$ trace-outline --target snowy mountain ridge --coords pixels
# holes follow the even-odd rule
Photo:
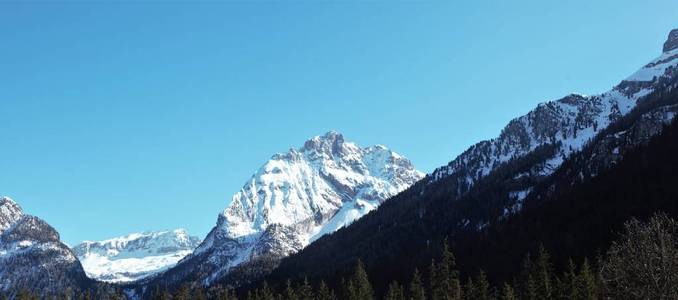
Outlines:
[[[540,104],[526,115],[513,120],[505,127],[497,138],[475,144],[448,164],[437,169],[428,176],[428,180],[432,182],[454,175],[459,178],[459,195],[470,189],[472,185],[502,164],[516,158],[525,156],[539,147],[549,145],[557,145],[557,152],[544,163],[534,166],[534,176],[549,176],[572,154],[579,151],[604,128],[626,115],[668,78],[674,75],[678,61],[678,30],[673,30],[665,44],[663,53],[609,91],[598,95],[589,96],[572,94],[561,99]],[[668,109],[665,113],[657,117],[669,122],[675,115],[674,109]],[[519,202],[530,193],[530,188],[514,192]]]
[[[258,170],[232,198],[231,202],[218,217],[216,225],[197,249],[174,268],[160,276],[160,280],[179,281],[190,274],[200,274],[203,284],[208,285],[226,275],[235,267],[262,259],[274,261],[299,251],[314,240],[347,225],[376,208],[387,199],[405,189],[422,178],[424,174],[416,170],[409,160],[381,145],[362,148],[351,142],[345,141],[343,135],[331,131],[322,136],[317,136],[307,140],[301,148],[274,155]]]
[[[172,231],[166,231],[135,233],[120,237],[99,241],[86,241],[74,247],[73,251],[81,262],[85,271],[90,278],[108,282],[128,282],[141,279],[163,271],[173,266],[184,257],[192,252],[195,247],[200,243],[200,239],[189,235],[185,229],[177,229]]]

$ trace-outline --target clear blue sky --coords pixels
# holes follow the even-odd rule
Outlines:
[[[509,120],[530,110],[538,103],[575,92],[592,94],[605,91],[659,54],[669,29],[678,26],[678,1],[656,1],[546,1],[456,1],[280,2],[177,4],[110,4],[0,3],[0,194],[14,197],[29,213],[42,217],[60,231],[64,240],[72,245],[84,239],[96,240],[137,231],[182,228],[203,237],[216,221],[216,217],[251,174],[274,153],[300,146],[307,138],[334,129],[361,145],[384,144],[408,157],[426,173],[443,164],[475,142],[496,136]]]

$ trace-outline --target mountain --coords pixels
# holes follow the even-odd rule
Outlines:
[[[667,51],[623,81],[611,90],[599,95],[588,96],[573,94],[558,100],[541,104],[535,109],[523,116],[513,120],[504,128],[498,138],[481,142],[473,146],[445,166],[437,169],[429,176],[428,181],[435,181],[450,176],[458,177],[460,190],[458,194],[462,194],[481,178],[487,175],[503,163],[525,156],[546,145],[557,145],[553,155],[541,163],[535,165],[530,174],[532,176],[549,176],[572,154],[580,150],[606,127],[619,120],[637,107],[640,100],[662,86],[665,80],[675,72],[675,66],[678,62],[678,47],[673,44],[678,43],[675,39],[676,31],[672,31],[671,37],[664,46]],[[531,187],[527,187],[523,190],[516,191],[516,198],[524,198],[529,192]],[[668,110],[664,119],[671,119],[674,113]]]
[[[194,250],[200,242],[199,238],[189,235],[183,228],[171,231],[149,232],[131,234],[102,241],[86,241],[74,247],[73,251],[81,262],[87,275],[91,278],[102,281],[111,282],[124,282],[135,281],[163,271],[175,265],[180,260]]]
[[[512,205],[504,208],[505,215],[521,210],[522,202],[532,191],[536,183],[554,173],[572,154],[580,151],[609,126],[618,122],[635,110],[647,110],[643,105],[643,99],[654,92],[665,89],[675,75],[678,62],[678,31],[673,30],[664,46],[664,52],[658,57],[624,80],[608,92],[591,96],[572,94],[558,100],[540,104],[526,115],[513,120],[505,127],[497,138],[477,143],[446,165],[437,169],[426,178],[429,183],[451,177],[457,190],[452,193],[457,197],[464,195],[480,180],[507,162],[532,155],[546,147],[551,151],[543,160],[534,163],[525,173],[515,175],[521,178],[520,183],[514,184],[515,188],[512,192]],[[600,153],[599,158],[607,158],[606,163],[612,163],[623,155],[619,151],[644,141],[657,133],[661,126],[675,117],[676,107],[660,107],[645,116],[646,124],[639,125],[632,131],[608,134],[603,151],[612,150],[609,154]],[[475,226],[480,226],[492,220],[482,220]],[[607,149],[611,144],[618,144],[619,147]]]
[[[40,295],[59,295],[68,291],[80,291],[84,289],[93,287],[94,283],[86,276],[79,261],[70,249],[60,241],[59,233],[43,220],[34,216],[25,214],[19,205],[9,197],[1,197],[0,202],[0,293],[5,293],[11,295],[20,289],[25,289]]]
[[[233,284],[238,284],[265,274],[276,265],[279,259],[297,252],[319,237],[337,230],[351,223],[375,209],[390,197],[405,189],[423,177],[406,158],[381,145],[362,148],[351,142],[345,141],[343,136],[335,131],[309,139],[300,149],[292,149],[283,154],[276,154],[259,169],[232,198],[230,205],[218,216],[217,223],[197,249],[173,268],[153,280],[154,284],[169,285],[182,281],[192,281],[208,285],[227,275],[239,274],[237,279],[231,278]]]
[[[621,225],[620,219],[634,216],[633,211],[644,212],[643,198],[636,193],[617,210],[624,213],[613,218],[594,220],[596,215],[606,215],[604,206],[576,204],[593,210],[585,214],[578,210],[572,210],[587,216],[588,220],[577,220],[577,215],[568,212],[569,198],[562,198],[560,193],[572,188],[583,188],[592,181],[622,165],[627,155],[635,153],[662,132],[678,112],[678,96],[676,90],[678,79],[678,31],[673,30],[665,44],[663,53],[609,91],[598,95],[589,96],[572,94],[558,100],[541,104],[527,114],[511,121],[497,138],[476,144],[444,166],[437,169],[423,180],[390,199],[375,212],[357,221],[350,226],[318,240],[298,253],[282,260],[277,269],[265,279],[271,284],[280,286],[287,278],[297,279],[306,275],[312,280],[324,279],[335,284],[354,266],[357,259],[362,259],[371,274],[379,274],[373,281],[378,290],[386,287],[391,280],[408,282],[414,267],[424,269],[437,255],[443,240],[448,239],[457,256],[460,269],[474,275],[481,268],[499,277],[513,271],[524,253],[541,240],[548,245],[556,245],[560,258],[575,254],[589,255],[613,236],[613,231],[602,233],[595,226],[609,230]],[[647,193],[656,198],[667,198],[670,193],[667,187],[656,186]],[[576,233],[570,233],[569,225],[580,225],[577,232],[582,238],[593,232],[599,233],[599,242],[577,237]],[[531,227],[514,226],[512,231],[501,230],[526,217]],[[556,242],[566,230],[570,235],[566,241]],[[542,229],[556,220],[560,221],[548,231]],[[635,179],[633,174],[626,174],[625,182]],[[653,171],[637,167],[645,174]],[[580,198],[596,202],[589,196]]]

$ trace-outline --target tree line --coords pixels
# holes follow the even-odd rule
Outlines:
[[[431,261],[424,275],[417,267],[413,270],[410,281],[405,284],[394,281],[390,283],[386,293],[379,298],[375,293],[363,263],[358,259],[351,274],[341,280],[336,291],[323,281],[314,286],[306,279],[295,284],[288,279],[284,287],[274,288],[264,282],[258,287],[245,292],[243,298],[249,300],[371,300],[379,299],[390,300],[508,300],[575,299],[579,300],[612,299],[678,299],[678,222],[663,213],[657,213],[645,223],[633,218],[624,224],[625,231],[611,246],[604,256],[596,258],[594,265],[586,258],[579,264],[569,260],[566,270],[558,274],[554,271],[550,254],[542,245],[535,252],[526,254],[520,272],[510,281],[495,285],[489,282],[483,270],[463,279],[456,267],[456,259],[445,240],[442,246],[440,257]],[[155,300],[201,300],[205,299],[234,300],[238,299],[234,290],[221,287],[214,287],[207,290],[185,284],[171,293],[163,289],[156,289],[147,298]],[[124,299],[124,294],[98,291],[66,292],[58,296],[39,297],[24,288],[8,295],[0,295],[0,299],[32,300],[37,299],[74,299],[79,300],[102,299]]]
[[[595,271],[586,259],[579,267],[570,260],[570,269],[559,277],[553,274],[549,253],[541,246],[534,261],[529,253],[525,258],[522,272],[514,281],[495,286],[489,282],[485,273],[481,270],[474,276],[468,276],[463,282],[457,269],[454,255],[445,243],[440,260],[432,260],[425,275],[417,268],[413,271],[410,283],[402,284],[396,281],[391,282],[386,293],[380,299],[389,300],[448,300],[533,299],[599,299],[600,291],[600,282]],[[363,263],[359,259],[351,276],[341,281],[338,293],[328,288],[323,280],[314,290],[306,280],[295,287],[288,281],[285,289],[277,294],[264,282],[261,287],[247,293],[246,300],[371,300],[378,299],[373,290]]]
[[[645,223],[634,218],[624,224],[625,231],[612,245],[605,255],[596,258],[593,262],[587,258],[578,263],[570,259],[565,270],[559,273],[554,270],[549,252],[542,245],[533,253],[526,253],[520,271],[512,280],[495,285],[489,282],[483,269],[463,279],[456,267],[456,259],[445,241],[439,258],[432,260],[424,273],[417,268],[413,270],[410,281],[406,283],[391,281],[385,294],[379,296],[375,294],[364,265],[359,259],[350,275],[340,280],[336,292],[323,281],[314,286],[306,279],[295,284],[288,280],[284,286],[276,289],[264,282],[258,287],[245,292],[241,298],[249,300],[372,300],[380,299],[389,300],[507,300],[524,299],[528,300],[569,299],[585,300],[606,299],[678,299],[678,222],[662,213],[657,213]],[[153,299],[208,299],[229,300],[238,299],[232,290],[218,288],[206,294],[202,289],[191,290],[184,286],[171,295],[165,291],[153,295]]]
[[[117,290],[117,291],[110,288],[102,289],[97,288],[89,290],[79,291],[71,291],[73,290],[64,291],[58,294],[52,295],[41,295],[24,288],[22,288],[15,291],[9,291],[5,293],[0,292],[0,300],[7,300],[11,299],[16,300],[91,300],[105,299],[110,300],[122,300],[127,298],[121,291]]]
[[[624,224],[624,231],[603,256],[596,258],[595,263],[585,258],[579,265],[570,259],[565,271],[558,274],[554,271],[549,252],[541,245],[534,253],[526,254],[520,271],[512,280],[496,285],[489,282],[483,270],[463,279],[456,267],[456,259],[445,240],[442,246],[440,257],[431,261],[424,275],[417,267],[413,270],[410,281],[405,285],[393,280],[384,295],[376,295],[362,260],[357,260],[353,272],[341,280],[336,291],[323,281],[314,286],[306,279],[296,284],[288,280],[283,287],[274,288],[264,282],[258,287],[245,292],[241,299],[254,300],[374,300],[378,299],[391,300],[513,300],[517,299],[536,300],[580,299],[585,300],[608,299],[678,299],[678,222],[663,213],[657,213],[645,223],[634,218]],[[198,286],[193,288],[185,284],[171,293],[166,290],[156,289],[147,298],[155,300],[201,300],[205,299],[228,300],[237,300],[236,292],[228,288],[216,287],[205,290]],[[120,290],[116,293],[96,291],[66,292],[58,296],[39,297],[24,288],[8,295],[0,295],[1,300],[12,299],[22,300],[49,299],[87,300],[94,299],[125,299]]]

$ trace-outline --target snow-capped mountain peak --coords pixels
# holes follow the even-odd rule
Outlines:
[[[267,161],[232,199],[231,205],[226,208],[220,217],[219,225],[231,239],[262,231],[272,224],[288,225],[313,222],[327,218],[338,211],[346,202],[356,201],[379,202],[404,189],[421,178],[423,174],[415,170],[410,161],[383,146],[361,148],[353,143],[345,141],[343,135],[333,130],[322,136],[316,136],[306,141],[303,147],[297,150],[292,149],[287,154],[277,154]],[[375,207],[380,203],[371,203]]]
[[[405,189],[422,178],[424,174],[416,170],[409,160],[381,145],[362,148],[354,143],[347,141],[342,134],[331,130],[325,134],[308,139],[302,147],[273,155],[269,160],[265,162],[232,198],[230,203],[218,217],[217,224],[193,254],[180,262],[178,266],[163,276],[177,279],[189,273],[201,274],[203,282],[207,284],[224,276],[234,267],[265,257],[273,261],[301,250],[312,241],[349,224],[374,209],[387,199]]]
[[[86,241],[74,247],[74,252],[81,261],[88,276],[95,279],[112,282],[121,282],[134,281],[160,272],[174,265],[185,256],[189,254],[201,241],[197,238],[189,235],[185,229],[177,229],[169,231],[133,233],[125,236],[99,241]]]

